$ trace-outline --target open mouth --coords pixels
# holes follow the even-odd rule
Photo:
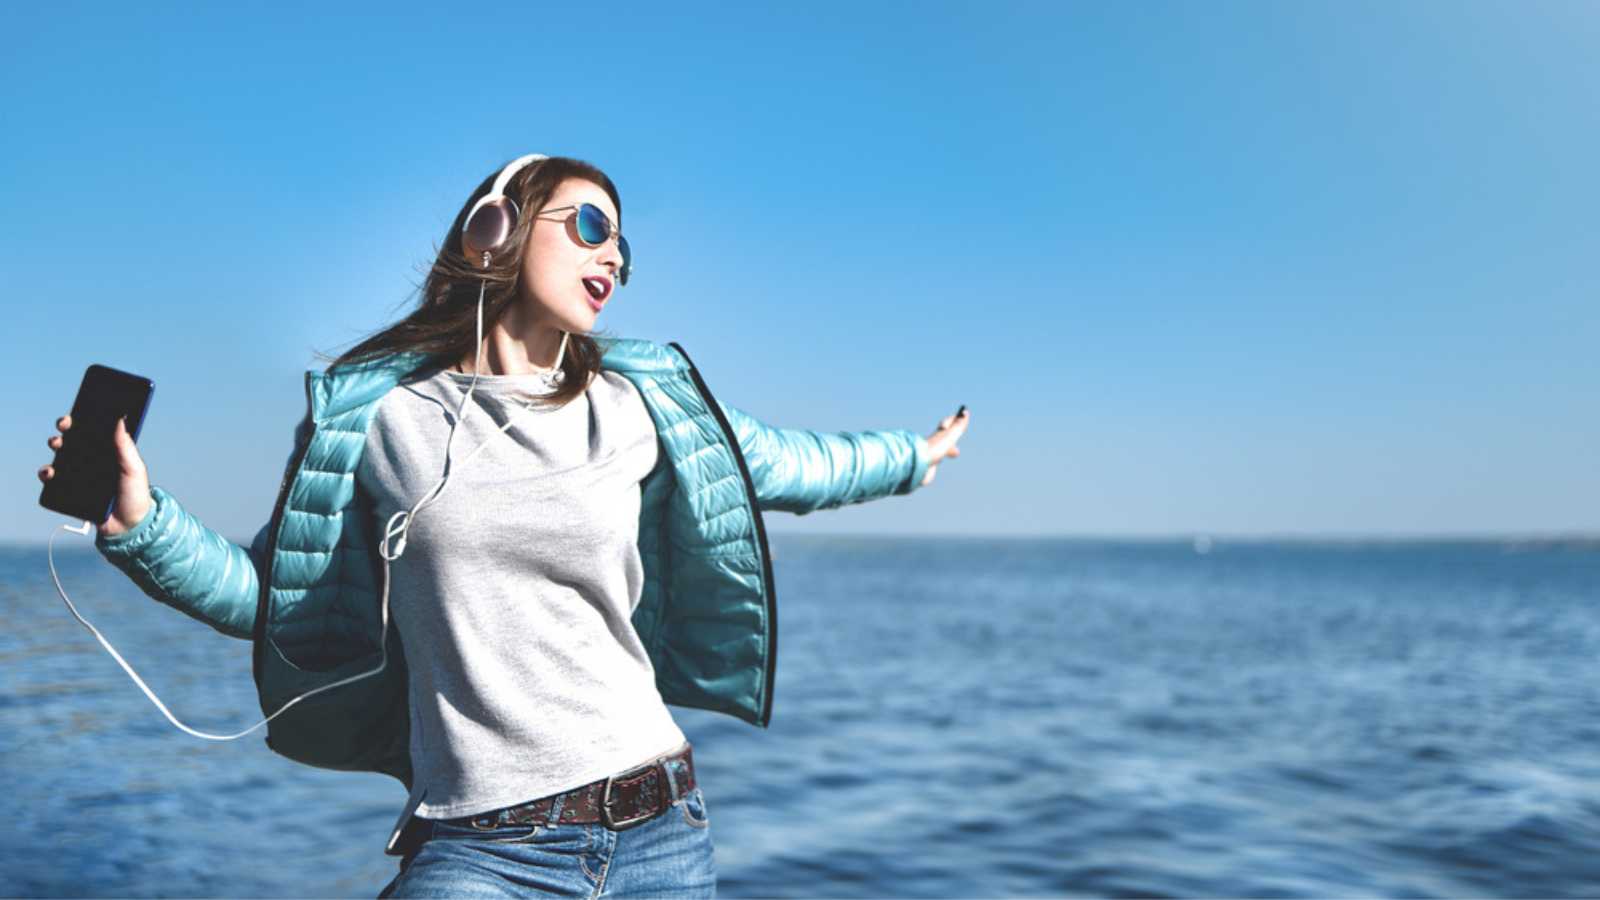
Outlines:
[[[586,277],[581,280],[592,298],[598,302],[604,302],[608,297],[612,289],[609,279],[597,277]]]

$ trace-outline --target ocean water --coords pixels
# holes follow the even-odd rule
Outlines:
[[[780,633],[774,717],[767,730],[715,713],[673,708],[695,747],[725,897],[1209,896],[1600,897],[1600,546],[1593,543],[1243,543],[1133,542],[822,537],[775,534]],[[308,769],[269,752],[259,731],[233,743],[198,740],[173,728],[59,600],[41,546],[0,549],[0,759],[8,813],[0,826],[0,894],[8,896],[376,896],[399,862],[381,852],[405,791],[389,776]],[[246,643],[225,637],[146,597],[77,535],[57,538],[56,564],[71,598],[185,723],[208,732],[235,732],[259,720]]]

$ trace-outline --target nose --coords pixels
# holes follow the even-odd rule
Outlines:
[[[607,266],[615,279],[624,263],[620,250],[618,235],[614,233],[601,245],[598,260],[601,264]]]

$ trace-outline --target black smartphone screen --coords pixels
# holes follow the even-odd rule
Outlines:
[[[43,486],[39,502],[44,508],[99,525],[109,517],[115,499],[119,475],[114,439],[117,418],[125,417],[129,434],[137,441],[154,389],[150,379],[103,365],[93,364],[87,368],[70,412],[72,426],[65,432],[52,464],[55,473]]]

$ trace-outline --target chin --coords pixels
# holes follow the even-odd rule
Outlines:
[[[569,312],[562,314],[548,314],[544,321],[549,326],[566,332],[570,334],[584,334],[593,325],[596,315],[586,307],[577,313]]]

